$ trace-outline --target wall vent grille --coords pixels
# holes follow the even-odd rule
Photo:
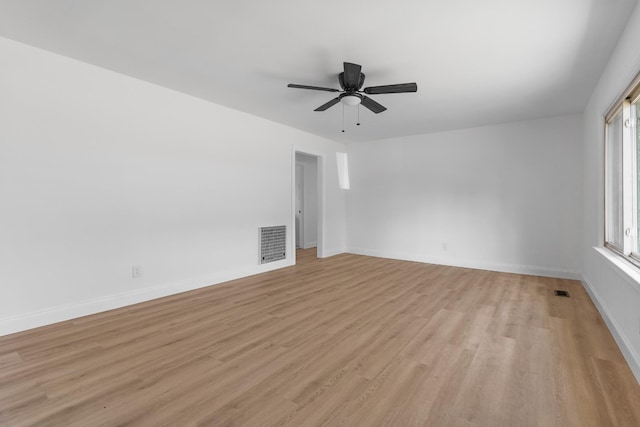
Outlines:
[[[260,257],[259,262],[262,264],[282,260],[286,258],[286,225],[279,226],[261,227],[259,229],[259,249]]]

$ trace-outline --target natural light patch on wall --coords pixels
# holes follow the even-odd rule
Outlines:
[[[349,189],[350,187],[348,165],[348,160],[347,153],[341,152],[336,152],[337,160],[337,165],[339,184],[340,189]]]

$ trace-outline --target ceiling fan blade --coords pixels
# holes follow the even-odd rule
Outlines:
[[[345,88],[354,89],[358,89],[358,85],[360,81],[361,67],[360,65],[346,62],[344,62],[344,76],[343,76]]]
[[[292,84],[288,84],[287,86],[291,88],[296,88],[305,89],[316,90],[332,92],[339,92],[341,91],[337,89],[321,87],[304,85]]]
[[[398,93],[417,92],[417,83],[402,83],[404,84],[399,84],[378,86],[368,87],[363,90],[365,94],[379,94]]]
[[[361,103],[363,106],[367,108],[373,112],[377,114],[382,112],[386,110],[387,108],[378,103],[372,99],[366,96],[362,96]]]
[[[340,101],[340,97],[337,97],[315,109],[314,111],[324,111],[336,104]]]

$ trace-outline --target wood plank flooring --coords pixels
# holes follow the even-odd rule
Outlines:
[[[373,258],[346,254],[319,260],[312,250],[299,252],[297,266],[0,338],[0,426],[202,425],[221,426],[598,426],[640,426],[640,388],[599,315],[579,282]],[[571,298],[554,297],[553,289],[569,290]]]

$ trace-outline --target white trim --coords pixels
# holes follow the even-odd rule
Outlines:
[[[172,295],[192,290],[210,286],[286,267],[293,265],[290,259],[254,267],[227,271],[167,284],[154,286],[143,289],[98,297],[75,304],[63,305],[4,318],[0,318],[0,336],[6,335],[38,327],[97,313]]]
[[[640,272],[638,268],[626,261],[619,255],[606,248],[593,247],[593,249],[607,261],[605,264],[622,279],[628,285],[637,292],[640,293]]]
[[[584,276],[581,281],[585,289],[605,322],[607,326],[639,384],[640,384],[640,356],[634,350],[623,330],[616,321],[614,317],[595,289]]]
[[[294,265],[297,263],[296,256],[296,236],[295,232],[296,204],[296,158],[296,148],[292,144],[291,159],[291,165],[292,163],[291,172],[291,215],[289,225],[289,241],[291,257],[292,262]]]
[[[323,256],[319,257],[322,258],[326,258],[342,254],[347,253],[345,250],[341,249],[325,249]]]
[[[494,263],[482,261],[417,256],[411,253],[394,253],[383,251],[370,250],[359,248],[351,248],[346,252],[362,255],[394,259],[442,265],[494,271],[539,276],[559,278],[575,280],[580,280],[581,276],[578,271],[538,266],[511,264]]]
[[[294,248],[298,248],[298,243],[300,243],[300,247],[305,248],[305,208],[304,201],[305,197],[304,190],[305,164],[302,162],[298,161],[296,156],[294,168],[295,168],[294,195],[294,225],[292,232],[295,236],[295,244]],[[297,207],[298,189],[299,183],[301,185],[301,199],[300,201],[301,205],[300,209],[301,213],[299,216]],[[301,168],[301,177],[298,176],[298,168]],[[300,218],[299,224],[295,222],[297,218]],[[299,177],[301,182],[298,182]]]

